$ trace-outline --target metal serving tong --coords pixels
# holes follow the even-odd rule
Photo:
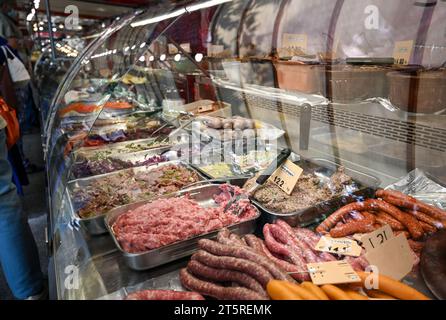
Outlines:
[[[260,187],[264,185],[271,176],[288,158],[291,154],[291,150],[287,148],[281,151],[277,157],[276,160],[271,163],[261,174],[256,180],[253,186],[244,193],[236,196],[232,192],[231,198],[224,208],[224,212],[227,212],[233,205],[235,203],[242,199],[246,199],[253,195]],[[241,208],[237,208],[236,204],[236,209],[234,214],[239,215],[241,214]]]

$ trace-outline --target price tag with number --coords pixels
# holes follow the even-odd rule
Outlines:
[[[308,271],[309,271],[312,282],[316,285],[331,284],[352,283],[361,281],[357,273],[356,273],[348,262],[342,260],[340,261],[334,261],[319,263],[313,263],[307,264]]]
[[[394,237],[393,231],[389,225],[384,225],[384,226],[370,233],[363,235],[361,238],[362,245],[365,249],[368,252],[377,248],[385,243],[385,242]]]
[[[398,236],[389,239],[381,244],[376,248],[369,251],[365,254],[365,257],[370,264],[378,268],[380,273],[395,279],[399,280],[405,277],[412,269],[414,264],[415,258],[414,254],[410,247],[405,235],[400,233]]]
[[[293,190],[296,185],[299,178],[303,172],[303,169],[288,159],[282,166],[277,169],[269,179],[290,196]]]
[[[346,238],[334,238],[322,236],[315,248],[316,250],[324,252],[329,252],[331,253],[344,255],[357,257],[360,256],[362,249],[356,241]]]
[[[411,57],[414,45],[414,41],[412,40],[408,40],[410,41],[399,41],[395,43],[394,54],[394,56],[395,64],[402,65],[408,65]]]

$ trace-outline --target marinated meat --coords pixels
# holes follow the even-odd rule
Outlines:
[[[154,249],[196,236],[229,226],[245,220],[249,220],[257,215],[257,210],[251,205],[245,207],[238,216],[228,211],[224,213],[224,208],[227,202],[218,198],[214,199],[220,206],[205,208],[200,206],[195,200],[191,199],[187,196],[182,197],[158,199],[127,212],[120,216],[113,225],[113,230],[116,237],[125,252],[134,253],[143,252]]]
[[[73,164],[72,170],[73,174],[76,178],[80,178],[114,172],[115,171],[131,168],[131,167],[146,166],[154,164],[169,161],[166,157],[162,155],[155,155],[143,161],[139,161],[135,162],[127,161],[112,157],[100,160],[84,160],[80,162]]]
[[[196,172],[179,165],[168,164],[145,172],[134,173],[134,170],[120,172],[92,182],[89,186],[80,186],[74,189],[73,194],[73,206],[78,215],[82,218],[88,218],[104,214],[116,207],[130,203],[177,191],[190,184],[200,180]]]
[[[275,184],[271,181],[267,181],[264,186],[259,189],[254,195],[255,199],[268,209],[278,213],[286,214],[302,210],[321,202],[328,200],[340,194],[349,186],[350,192],[353,187],[352,179],[344,173],[344,169],[342,167],[331,177],[330,182],[323,184],[321,180],[313,173],[304,173],[299,179],[291,195],[289,195],[283,191]],[[244,188],[249,189],[253,184],[257,177],[248,181]]]

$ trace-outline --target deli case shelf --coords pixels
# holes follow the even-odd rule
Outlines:
[[[151,289],[185,291],[185,278],[190,278],[190,256],[165,260],[165,264],[143,271],[132,270],[126,263],[128,256],[141,254],[141,247],[154,252],[178,242],[208,234],[215,238],[218,231],[244,221],[244,214],[261,213],[255,220],[255,230],[242,229],[241,234],[225,234],[241,246],[243,233],[254,233],[262,244],[268,229],[292,228],[320,239],[318,225],[334,212],[351,202],[372,203],[370,210],[375,222],[381,200],[374,194],[382,188],[404,192],[399,197],[414,196],[439,218],[445,211],[446,128],[445,99],[441,95],[446,77],[442,64],[446,58],[446,52],[439,49],[423,52],[430,42],[442,47],[435,35],[443,27],[446,8],[441,2],[430,9],[413,6],[402,17],[397,3],[390,5],[380,0],[371,1],[384,12],[393,31],[363,29],[363,19],[352,19],[355,13],[359,17],[370,2],[356,1],[332,2],[295,0],[283,1],[256,0],[247,2],[229,1],[191,1],[185,4],[166,2],[137,10],[112,24],[81,53],[60,85],[51,106],[46,124],[44,148],[48,171],[50,222],[48,236],[51,248],[53,299],[124,299],[132,292]],[[320,164],[314,170],[304,169],[287,194],[270,180],[258,193],[247,195],[245,187],[286,147],[293,151],[292,162],[304,166],[305,160]],[[411,271],[398,278],[431,298],[435,297],[425,285],[418,266],[423,244],[439,228],[423,224],[425,229],[414,230],[401,224],[409,214],[401,204],[396,210],[401,213],[395,224],[395,238],[404,233],[414,256]],[[389,72],[408,77],[409,108],[404,109],[391,92]],[[96,222],[110,222],[100,235],[90,231],[75,211],[85,206]],[[159,217],[152,214],[161,205],[159,215],[172,214],[165,236],[149,232]],[[216,184],[212,196],[195,202],[193,190],[197,184]],[[406,62],[397,60],[401,39],[414,39],[409,46],[412,54]],[[125,224],[135,218],[149,231],[132,236]],[[358,194],[354,173],[371,178],[366,193]],[[187,249],[204,259],[206,242],[191,241]],[[311,221],[288,219],[288,227],[275,221],[292,214],[298,218],[306,212],[314,212]],[[425,23],[422,10],[431,10],[431,27],[417,30],[415,22]],[[219,215],[220,222],[197,223],[205,216]],[[352,223],[354,214],[331,228]],[[357,260],[345,258],[356,268],[364,270]],[[369,227],[374,230],[387,224],[378,222]],[[177,166],[180,162],[190,169],[188,173]],[[430,99],[426,99],[423,90],[431,90]],[[112,213],[118,211],[120,216],[111,220]],[[184,196],[182,190],[189,189],[190,197]],[[319,257],[313,246],[308,252]],[[168,203],[179,203],[179,211]],[[335,255],[334,260],[344,259],[343,255]],[[328,170],[327,163],[333,164],[334,170]]]

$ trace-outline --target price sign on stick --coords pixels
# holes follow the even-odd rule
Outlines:
[[[312,282],[316,285],[331,284],[352,283],[361,281],[359,276],[353,269],[349,263],[341,260],[342,261],[334,261],[319,263],[313,263],[307,264],[308,271],[309,271]]]
[[[408,40],[410,41],[399,41],[395,43],[394,54],[393,56],[395,61],[395,64],[404,65],[408,65],[411,57],[414,45],[414,41],[412,40]]]
[[[344,255],[357,257],[360,256],[362,249],[355,240],[353,240],[346,238],[333,238],[322,236],[315,248],[317,251],[327,252]]]
[[[362,235],[361,238],[362,245],[366,250],[367,252],[377,248],[382,245],[387,241],[394,237],[393,231],[389,225],[384,225],[384,226],[370,233]]]
[[[303,172],[303,169],[288,159],[282,166],[277,169],[269,179],[290,196],[299,178]]]
[[[380,273],[398,280],[404,278],[413,268],[415,257],[413,252],[410,248],[407,240],[405,234],[399,234],[399,235],[390,239],[375,249],[373,249],[365,254],[365,257],[370,264],[376,266]]]

